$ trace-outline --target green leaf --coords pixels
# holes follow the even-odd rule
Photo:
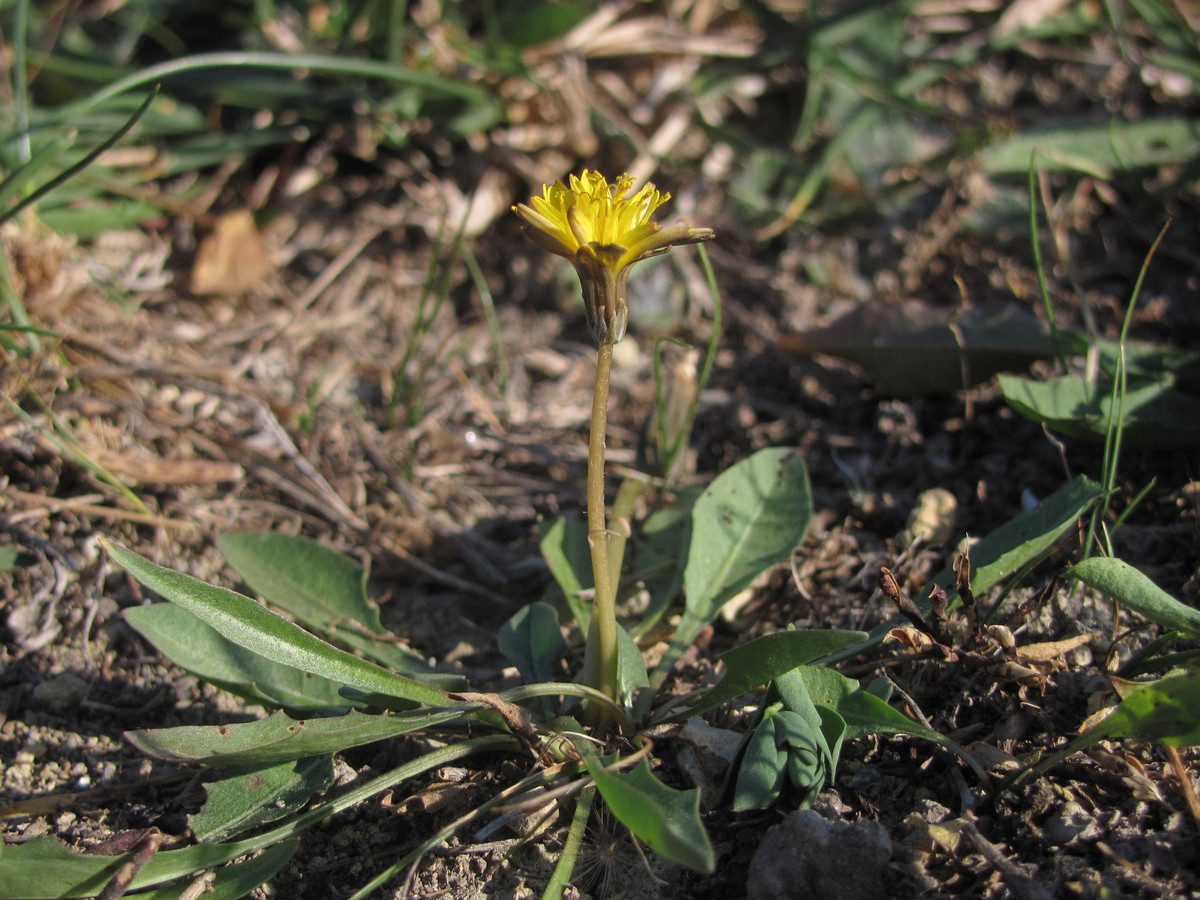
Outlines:
[[[673,642],[682,648],[691,643],[699,632],[717,616],[721,607],[764,571],[786,560],[805,535],[812,512],[812,500],[806,467],[799,453],[787,448],[763,449],[719,475],[697,500],[693,512],[693,526],[685,574],[685,610]]]
[[[877,734],[903,734],[921,737],[945,745],[946,739],[942,734],[911,719],[873,694],[861,689],[857,681],[825,666],[802,666],[795,671],[803,683],[812,702],[818,706],[825,706],[837,712],[846,723],[845,740]],[[787,702],[787,697],[781,689],[781,694]]]
[[[350,687],[436,706],[447,705],[447,696],[443,691],[391,672],[336,648],[243,595],[156,565],[118,544],[104,541],[106,548],[114,560],[133,575],[140,583],[207,622],[225,638],[274,662],[317,674]]]
[[[581,519],[561,516],[548,525],[544,523],[540,537],[540,549],[552,575],[557,583],[582,634],[587,635],[590,623],[591,605],[581,597],[583,591],[593,586],[590,551],[587,542],[587,526]]]
[[[1007,403],[1020,414],[1063,434],[1095,441],[1103,441],[1107,434],[1112,405],[1111,387],[1087,382],[1077,375],[1067,375],[1043,381],[1001,375],[998,381]],[[1132,378],[1123,400],[1123,440],[1130,445],[1157,449],[1194,447],[1200,443],[1200,397],[1175,388],[1167,381],[1139,382]]]
[[[256,856],[240,862],[223,866],[216,871],[212,881],[208,883],[202,896],[204,900],[238,900],[268,881],[292,858],[298,848],[299,838],[290,838],[265,850]],[[180,886],[175,885],[132,895],[131,900],[178,900],[182,895]]]
[[[651,513],[635,533],[633,544],[635,570],[649,595],[650,600],[641,620],[632,630],[633,636],[638,637],[650,630],[662,617],[682,590],[692,526],[692,514],[695,501],[699,495],[699,490],[684,489],[677,492],[675,502],[670,506]]]
[[[835,711],[813,704],[806,691],[804,683],[793,671],[780,677],[790,685],[786,696],[781,692],[782,701],[769,706],[748,736],[739,762],[732,807],[735,811],[766,808],[776,802],[789,782],[792,787],[792,795],[802,808],[810,807],[823,787],[834,779],[846,724]]]
[[[427,674],[431,669],[420,657],[397,644],[392,634],[383,626],[378,607],[367,596],[367,572],[357,561],[307,538],[270,532],[225,534],[218,539],[218,547],[250,588],[270,603],[289,613],[313,630],[323,632],[345,645],[358,650],[390,669],[417,674]]]
[[[832,654],[845,647],[861,645],[865,635],[861,632],[823,630],[819,631],[788,631],[771,634],[751,641],[725,652],[720,658],[726,669],[726,674],[719,683],[702,697],[699,704],[671,718],[677,720],[701,714],[771,682],[788,672],[815,659]]]
[[[11,571],[17,568],[28,568],[36,562],[35,556],[16,547],[6,546],[8,547],[0,547],[0,571]]]
[[[1127,738],[1160,743],[1178,748],[1200,745],[1200,670],[1192,670],[1185,674],[1164,678],[1139,687],[1127,694],[1114,712],[1080,738],[1089,737],[1089,744],[1101,739],[1116,738]]]
[[[1193,393],[1200,389],[1200,355],[1178,350],[1147,342],[1113,340],[1068,333],[1066,336],[1073,352],[1081,357],[1095,351],[1102,369],[1112,377],[1117,373],[1119,361],[1123,356],[1126,373],[1131,378],[1143,378],[1162,381],[1173,384]]]
[[[820,729],[829,751],[828,772],[827,777],[831,785],[836,777],[837,767],[848,728],[847,721],[836,711],[824,705],[816,707],[821,719],[821,725]]]
[[[777,724],[773,711],[768,710],[761,721],[749,735],[738,771],[732,804],[734,812],[768,808],[777,798],[783,786],[786,773],[787,751],[777,743]]]
[[[834,775],[834,759],[832,750],[828,745],[822,725],[827,721],[835,738],[844,732],[845,726],[836,713],[826,709],[824,719],[819,712],[816,726],[803,716],[786,708],[776,714],[777,723],[777,742],[787,753],[787,774],[792,786],[805,793],[800,806],[810,806],[816,795]]]
[[[1154,622],[1169,628],[1200,636],[1200,612],[1180,602],[1161,589],[1139,570],[1119,559],[1094,557],[1084,560],[1069,570],[1067,574],[1082,581],[1090,587],[1106,595]]]
[[[847,724],[839,713],[827,706],[815,703],[800,672],[809,667],[801,666],[780,676],[773,682],[773,686],[786,707],[788,714],[781,724],[785,727],[784,739],[792,739],[793,735],[802,736],[807,743],[820,749],[823,756],[824,775],[822,781],[827,778],[830,783],[834,780],[841,749],[847,730]],[[802,728],[788,728],[794,716],[804,724]],[[799,788],[811,787],[793,776],[792,783]],[[796,769],[796,759],[789,758],[789,770]],[[805,797],[805,803],[811,803],[812,797]],[[820,739],[812,737],[815,733]]]
[[[21,900],[52,900],[56,898],[92,898],[103,889],[126,860],[127,855],[113,857],[73,852],[54,837],[38,837],[23,844],[6,845],[0,841],[0,880],[5,896]],[[200,844],[178,850],[160,851],[142,868],[131,885],[132,890],[156,886],[187,877],[198,871],[219,866],[257,849],[255,842],[251,840],[229,844]],[[175,894],[163,894],[177,897],[180,887],[174,887]]]
[[[202,679],[249,700],[272,708],[283,707],[294,710],[343,710],[352,704],[339,693],[340,684],[288,666],[281,666],[227,640],[207,624],[181,607],[170,602],[127,608],[123,614],[128,623],[154,645],[171,661]]]
[[[1100,485],[1083,476],[1076,476],[1031,510],[1024,512],[1002,525],[971,547],[972,589],[978,598],[1013,574],[1049,554],[1056,545],[1074,526],[1078,520],[1105,492]],[[832,653],[822,661],[828,664],[855,656],[879,644],[891,629],[904,619],[898,614],[871,631],[867,640],[860,644]],[[959,598],[953,588],[955,582],[952,570],[948,566],[933,581],[950,592],[952,607],[958,604]],[[926,616],[931,612],[928,599],[915,597],[914,601]]]
[[[639,839],[655,852],[678,864],[697,871],[710,874],[715,871],[715,855],[699,814],[700,790],[677,791],[661,783],[651,773],[648,761],[644,759],[632,770],[626,773],[609,771],[593,750],[585,744],[579,748],[599,791],[612,813]]]
[[[550,604],[538,601],[521,608],[498,631],[498,647],[507,659],[515,665],[526,683],[551,682],[556,680],[556,667],[567,647],[566,642],[562,635],[555,610]]]
[[[1026,130],[987,148],[979,155],[984,173],[1023,175],[1028,174],[1031,156],[1036,152],[1038,169],[1048,171],[1079,171],[1109,182],[1118,173],[1139,169],[1193,161],[1200,136],[1200,123],[1182,118],[1154,118],[1141,121],[1119,121],[1103,124],[1079,122]]]
[[[862,689],[856,681],[824,666],[804,666],[796,669],[813,703],[820,709],[831,709],[845,722],[844,740],[875,734],[902,734],[930,740],[958,755],[986,784],[989,778],[979,764],[961,745],[937,731],[913,720],[894,708],[874,693]]]
[[[136,747],[149,755],[173,762],[194,762],[215,765],[232,763],[241,765],[268,764],[347,749],[410,732],[464,719],[472,710],[465,706],[436,710],[373,715],[355,711],[337,717],[296,719],[281,711],[254,722],[207,726],[187,726],[126,732],[125,737]]]
[[[199,813],[189,816],[188,823],[198,840],[209,843],[219,842],[263,824],[279,820],[302,808],[314,794],[325,790],[333,780],[332,755],[323,755],[241,770],[223,779],[206,784],[207,800]]]
[[[1165,678],[1136,687],[1125,695],[1120,704],[1104,719],[1074,739],[1063,749],[1039,761],[1036,766],[1018,773],[1011,781],[1016,784],[1047,770],[1068,757],[1102,740],[1118,738],[1131,738],[1179,748],[1200,745],[1200,670],[1193,669],[1184,674]]]
[[[290,839],[309,826],[416,775],[456,761],[476,752],[515,751],[513,737],[502,734],[493,734],[470,739],[437,749],[343,793],[332,799],[269,831],[238,842],[221,844],[200,844],[182,849],[159,852],[143,868],[131,883],[134,891],[183,878]],[[29,900],[93,897],[101,891],[126,858],[74,853],[54,838],[44,837],[10,847],[0,840],[0,882],[7,896]],[[175,894],[162,893],[155,896],[163,900],[179,896],[177,888]]]
[[[629,633],[618,623],[617,628],[618,672],[618,690],[620,703],[626,709],[631,709],[639,692],[650,686],[644,656]],[[646,691],[644,695],[647,704],[653,700],[651,691]]]
[[[1034,509],[1020,514],[996,529],[971,547],[972,588],[977,597],[1013,574],[1051,551],[1063,536],[1070,531],[1078,520],[1104,493],[1103,487],[1084,476],[1077,476],[1045,499]],[[953,591],[954,574],[948,566],[935,578],[935,582],[951,592],[952,601],[958,602],[957,593]],[[923,611],[928,612],[927,601],[923,601]]]

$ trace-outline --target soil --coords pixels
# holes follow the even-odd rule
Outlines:
[[[0,411],[0,542],[25,554],[5,586],[0,634],[0,755],[6,844],[49,834],[78,849],[158,828],[169,847],[186,843],[207,773],[147,759],[122,738],[128,730],[245,721],[263,712],[174,668],[124,622],[120,611],[151,599],[101,552],[100,535],[209,582],[237,585],[214,546],[223,531],[267,529],[312,536],[365,562],[386,623],[416,650],[485,689],[512,682],[494,634],[521,604],[555,594],[536,542],[539,521],[582,510],[593,353],[569,269],[527,243],[506,207],[535,189],[506,172],[491,222],[468,240],[480,279],[453,265],[447,302],[433,307],[426,286],[442,212],[484,176],[479,158],[417,174],[346,164],[326,146],[306,162],[321,176],[316,188],[276,197],[261,236],[266,265],[250,289],[202,294],[194,290],[196,244],[214,221],[164,220],[74,247],[27,221],[4,235],[32,319],[53,334],[28,358],[7,352],[0,378],[15,404]],[[942,171],[922,178],[904,212],[754,240],[714,182],[683,193],[689,217],[719,231],[709,249],[727,305],[720,352],[699,409],[685,483],[702,483],[762,446],[798,447],[810,468],[816,516],[791,565],[770,574],[703,638],[678,673],[677,689],[710,676],[718,652],[779,628],[869,628],[894,614],[875,586],[883,565],[917,598],[964,538],[989,533],[1078,474],[1100,478],[1101,446],[1055,436],[1010,410],[993,382],[899,396],[866,365],[798,354],[788,336],[825,324],[852,307],[914,300],[934,310],[995,301],[1042,316],[1027,236],[971,230],[971,173]],[[718,871],[707,877],[645,859],[603,820],[585,844],[577,896],[686,897],[1090,897],[1200,897],[1198,824],[1163,746],[1114,741],[1073,757],[1018,792],[997,794],[948,754],[916,739],[879,737],[848,743],[835,782],[807,813],[705,811]],[[841,668],[866,682],[884,673],[896,683],[898,707],[972,749],[997,777],[1011,761],[1063,746],[1092,712],[1115,701],[1108,674],[1156,632],[1053,579],[1081,550],[1073,539],[1002,598],[1004,611],[1034,599],[1019,644],[1091,636],[1026,677],[890,645]],[[1183,348],[1198,346],[1195,190],[1157,202],[1138,191],[1062,176],[1047,187],[1079,200],[1059,223],[1072,259],[1053,263],[1050,288],[1063,323],[1115,336],[1142,259],[1167,214],[1175,217],[1148,273],[1133,326],[1137,337]],[[497,756],[405,786],[307,831],[297,854],[257,897],[344,898],[434,830],[530,772],[527,760]],[[1113,536],[1115,551],[1184,603],[1200,604],[1200,528],[1195,449],[1125,448],[1112,513],[1130,512]],[[680,248],[631,281],[631,336],[618,347],[608,445],[610,468],[644,462],[657,334],[703,346],[711,326],[694,251]],[[528,843],[465,832],[375,896],[528,897],[539,895],[563,840],[570,809]],[[420,746],[416,740],[361,748],[340,758],[337,789],[383,772]],[[913,543],[906,523],[932,487],[954,496],[954,520],[935,539]],[[456,784],[448,803],[418,813],[401,804],[436,781]],[[660,777],[690,787],[664,734]],[[712,716],[714,724],[744,729],[750,706]],[[655,176],[678,192],[689,174],[675,169]],[[237,175],[224,191],[230,209],[247,186]],[[1193,780],[1198,752],[1180,752]],[[492,326],[481,284],[496,301]]]

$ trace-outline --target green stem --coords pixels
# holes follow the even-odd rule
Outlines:
[[[595,596],[585,664],[585,675],[591,684],[608,697],[618,701],[617,654],[617,626],[615,608],[615,583],[609,559],[609,533],[606,521],[605,486],[605,448],[609,387],[613,348],[612,344],[599,344],[594,389],[588,459],[587,494],[589,543],[595,584]],[[593,705],[588,712],[594,726],[612,720],[608,710]]]
[[[594,799],[594,792],[586,790],[579,795],[569,832],[553,874],[542,895],[543,900],[565,897],[565,890],[571,878],[590,816]]]

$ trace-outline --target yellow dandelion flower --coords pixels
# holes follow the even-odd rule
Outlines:
[[[540,247],[572,261],[579,275],[588,323],[597,344],[612,344],[621,340],[627,328],[628,310],[626,286],[629,270],[635,262],[667,252],[671,246],[708,240],[714,236],[713,230],[680,224],[666,229],[650,219],[656,210],[671,197],[648,183],[630,197],[634,180],[626,173],[610,184],[601,173],[586,170],[580,176],[570,175],[568,186],[560,182],[543,186],[543,195],[533,197],[528,204],[518,204],[512,208],[529,227],[525,231]]]

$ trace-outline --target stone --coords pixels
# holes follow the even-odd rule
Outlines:
[[[79,706],[86,697],[90,689],[88,683],[73,673],[65,672],[41,683],[34,688],[33,699],[36,704],[52,712],[65,713]]]
[[[749,900],[783,900],[819,897],[823,900],[872,900],[889,895],[886,885],[892,846],[889,835],[880,824],[873,822],[830,822],[812,810],[801,810],[791,814],[781,823],[768,831],[751,864],[747,887]]]

